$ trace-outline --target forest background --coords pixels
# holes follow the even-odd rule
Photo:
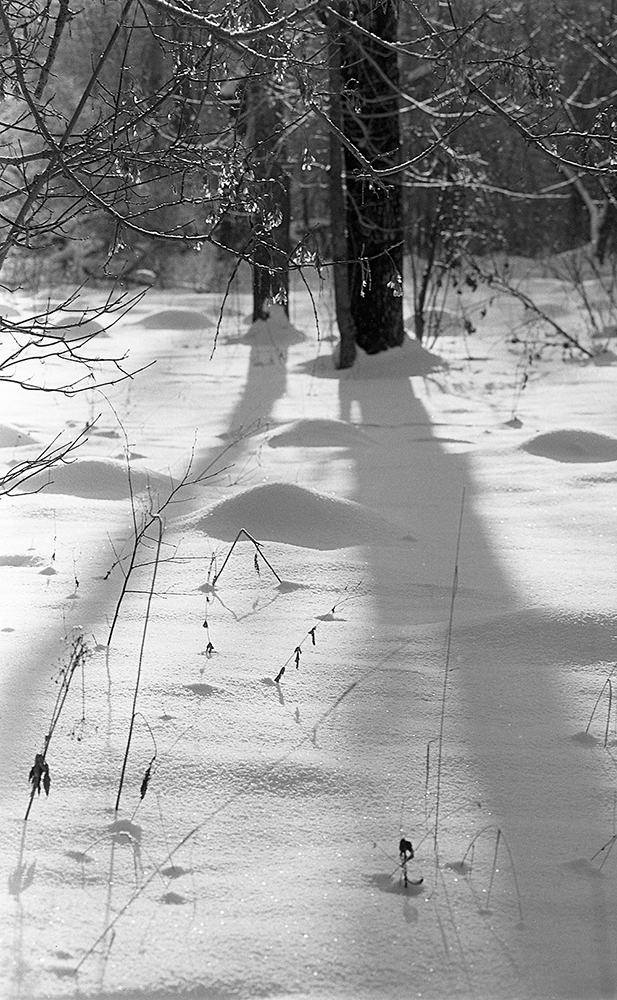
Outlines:
[[[612,257],[617,229],[616,170],[617,14],[612,3],[511,3],[368,0],[312,0],[299,6],[262,0],[239,3],[162,0],[101,0],[73,9],[67,0],[15,1],[0,8],[0,77],[2,103],[0,176],[2,280],[7,288],[90,284],[109,286],[123,309],[128,287],[150,285],[222,292],[252,273],[255,319],[266,315],[271,302],[287,305],[290,270],[300,271],[306,281],[334,277],[341,367],[353,365],[356,344],[373,354],[403,342],[403,292],[413,300],[415,334],[421,340],[438,332],[441,303],[448,288],[509,283],[501,265],[506,255],[553,256],[585,245],[585,267],[594,270]],[[54,315],[44,314],[25,332],[44,341],[29,350],[49,350],[47,329]],[[410,281],[403,287],[404,259],[410,264]]]

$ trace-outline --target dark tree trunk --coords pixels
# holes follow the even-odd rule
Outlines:
[[[402,297],[403,252],[403,231],[401,185],[397,174],[382,181],[372,180],[356,156],[346,146],[345,151],[347,237],[349,290],[357,344],[371,355],[402,344],[404,337]],[[395,42],[397,37],[396,0],[355,0],[353,17],[361,27],[371,32],[371,37],[345,24],[341,25],[342,58],[341,67],[344,98],[342,105],[343,133],[376,170],[396,165],[400,148],[397,53],[380,42]]]
[[[256,241],[252,256],[253,300],[253,321],[267,318],[269,314],[269,305],[273,302],[281,304],[288,316],[289,282],[288,264],[290,248],[290,200],[289,179],[276,169],[277,179],[268,178],[263,184],[264,198],[266,204],[265,215],[270,211],[281,219],[281,223],[270,230],[267,234],[262,232],[255,235]]]
[[[336,316],[340,339],[337,367],[342,369],[351,367],[356,357],[356,330],[352,314],[347,263],[349,256],[346,231],[346,196],[344,184],[344,165],[342,145],[337,133],[330,131],[330,168],[329,172],[330,226],[332,249]],[[330,119],[340,132],[343,128],[341,101],[342,84],[341,69],[341,44],[338,20],[332,12],[328,14],[329,46]]]
[[[610,177],[605,184],[612,200],[606,202],[605,208],[598,225],[597,243],[592,240],[593,251],[602,265],[606,257],[613,258],[617,255],[617,207],[615,199],[617,185]]]
[[[254,244],[251,259],[253,275],[253,321],[268,318],[269,305],[273,300],[282,305],[288,315],[290,232],[290,182],[283,165],[285,161],[283,106],[273,92],[268,74],[272,68],[267,59],[257,54],[245,85],[238,129],[243,133],[255,179],[253,183],[258,210],[254,219]],[[266,10],[275,7],[273,0],[254,0],[252,7],[254,25],[262,24]],[[256,43],[255,51],[272,42],[267,40]]]

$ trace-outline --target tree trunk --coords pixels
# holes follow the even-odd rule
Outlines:
[[[356,330],[352,314],[348,276],[348,251],[346,229],[346,209],[344,179],[344,165],[342,147],[339,137],[331,130],[330,135],[329,193],[330,197],[330,226],[332,250],[336,317],[340,338],[337,367],[341,369],[351,367],[356,357]],[[340,40],[337,21],[331,11],[328,16],[329,46],[330,120],[342,132],[343,124],[340,96],[342,89]]]
[[[382,182],[371,179],[354,154],[346,146],[345,151],[348,278],[352,314],[356,330],[356,343],[371,355],[402,344],[404,337],[402,287],[404,234],[403,230],[401,186],[397,174]],[[372,38],[358,30],[344,26],[341,32],[342,53],[341,72],[345,98],[342,103],[343,133],[376,170],[396,165],[400,147],[397,54],[379,41],[395,42],[397,35],[396,0],[356,0],[354,18],[361,27],[371,32]]]
[[[254,247],[251,260],[253,275],[253,321],[267,318],[271,301],[281,304],[288,315],[290,234],[290,180],[284,169],[285,153],[282,137],[284,130],[283,106],[273,93],[268,76],[271,66],[261,54],[255,57],[245,84],[239,126],[242,133],[255,177],[253,184],[257,209],[254,220]],[[252,0],[253,24],[258,25],[264,21],[265,12],[274,5],[272,1]],[[260,46],[272,44],[272,39],[256,43],[255,50],[263,52]]]
[[[271,302],[282,305],[288,316],[289,284],[289,274],[288,265],[290,249],[290,197],[289,180],[274,164],[273,171],[278,175],[276,180],[271,178],[264,185],[267,189],[265,200],[267,204],[266,212],[271,211],[281,219],[281,223],[270,230],[266,237],[263,233],[256,236],[256,243],[252,255],[253,301],[253,320],[267,319]]]

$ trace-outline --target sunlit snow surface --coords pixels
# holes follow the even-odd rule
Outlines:
[[[436,345],[415,342],[337,373],[327,335],[333,305],[325,292],[315,300],[322,319],[318,337],[307,293],[297,290],[288,325],[281,313],[250,327],[250,298],[232,295],[218,332],[219,297],[150,292],[121,322],[100,317],[102,354],[125,355],[135,369],[157,363],[116,387],[66,398],[5,387],[0,405],[0,457],[5,469],[35,454],[60,431],[69,437],[96,420],[74,460],[30,484],[30,494],[3,499],[0,509],[1,812],[0,995],[8,997],[119,997],[144,1000],[252,998],[529,1000],[617,996],[617,855],[615,841],[616,644],[617,370],[606,352],[599,363],[562,361],[558,351],[534,361],[523,390],[525,349],[508,343],[522,313],[505,298],[492,301],[469,338],[452,318]],[[82,633],[90,649],[88,661],[76,671],[49,745],[50,795],[36,795],[27,824],[28,775],[53,721],[72,639]],[[162,513],[163,535],[157,558],[158,519],[148,529],[135,561],[109,648],[108,635],[144,516],[159,509],[183,477],[188,481]],[[558,281],[533,279],[526,286],[566,324],[571,308]],[[114,812],[140,661],[141,678],[119,812]],[[5,295],[4,315],[31,315],[41,304]],[[397,851],[402,835],[416,850],[404,887]]]

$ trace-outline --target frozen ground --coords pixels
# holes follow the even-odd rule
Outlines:
[[[429,352],[413,342],[341,374],[332,367],[332,308],[327,294],[317,298],[322,330],[318,343],[309,297],[295,293],[289,326],[280,315],[250,328],[248,297],[231,296],[213,356],[218,300],[215,296],[148,293],[130,316],[96,335],[101,351],[130,354],[130,365],[156,364],[114,389],[67,398],[2,387],[0,457],[8,468],[63,429],[73,433],[98,416],[74,463],[59,469],[40,493],[3,500],[0,510],[0,762],[0,994],[9,998],[76,997],[359,1000],[518,1000],[617,997],[616,719],[611,700],[617,626],[615,614],[617,447],[616,371],[610,351],[597,361],[562,361],[558,349],[527,365],[528,350],[508,342],[523,318],[517,302],[494,300],[471,338],[452,322]],[[49,730],[71,648],[83,635],[90,656],[76,671],[49,746],[50,794],[35,797],[27,824],[28,774]],[[109,631],[133,545],[132,490],[140,528],[143,510],[164,508],[161,556],[156,562],[156,519],[143,540],[110,644]],[[528,289],[565,324],[585,329],[563,285],[549,278],[528,280]],[[114,812],[140,662],[135,722],[118,813]],[[405,888],[397,851],[403,835],[416,850]],[[190,477],[208,476],[165,502],[193,455]],[[245,535],[221,567],[242,527],[260,543],[260,554]],[[32,305],[17,295],[11,305],[26,314]]]

